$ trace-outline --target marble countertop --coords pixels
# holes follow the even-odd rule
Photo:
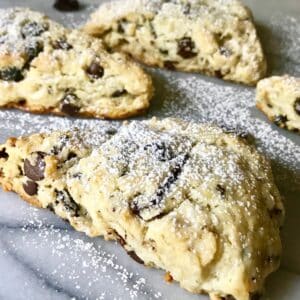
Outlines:
[[[181,289],[176,283],[168,284],[164,282],[162,271],[146,268],[129,259],[124,250],[113,242],[107,242],[99,238],[91,239],[80,233],[74,231],[70,226],[47,211],[32,208],[13,194],[0,191],[0,300],[59,299],[163,299],[179,300],[208,299],[204,296],[193,295]],[[151,69],[157,92],[152,106],[147,116],[175,116],[202,121],[207,121],[239,128],[248,131],[256,137],[258,148],[271,159],[276,182],[284,198],[287,211],[286,221],[282,234],[284,251],[281,268],[268,279],[267,286],[266,299],[291,300],[300,299],[300,240],[299,236],[300,220],[300,136],[277,128],[269,123],[263,115],[254,108],[254,89],[224,82],[220,80],[199,75],[173,73]],[[253,10],[259,33],[269,61],[270,73],[275,74],[289,73],[300,76],[300,0],[279,1],[275,0],[244,0]],[[103,121],[62,119],[58,117],[39,116],[22,113],[12,110],[1,110],[0,115],[0,143],[12,135],[16,136],[63,126],[109,126],[108,122]],[[81,1],[85,4],[83,10],[77,13],[63,14],[51,9],[51,1],[27,0],[0,0],[0,7],[27,6],[46,13],[55,19],[69,26],[75,26],[82,22],[100,0]]]

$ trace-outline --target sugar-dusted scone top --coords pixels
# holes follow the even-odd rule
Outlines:
[[[236,0],[136,0],[117,0],[103,3],[91,16],[84,28],[87,33],[102,38],[104,43],[108,48],[128,53],[138,60],[149,65],[190,72],[200,72],[208,75],[220,77],[224,79],[253,85],[266,74],[266,63],[261,45],[256,32],[251,13],[240,1]]]
[[[152,93],[152,83],[150,78],[143,70],[124,55],[116,53],[110,54],[105,51],[100,40],[91,37],[77,30],[68,30],[40,13],[23,8],[0,9],[0,106],[15,107],[25,110],[41,113],[52,113],[62,115],[80,115],[101,118],[123,118],[138,114],[148,109]]]
[[[100,235],[104,235],[105,231],[99,232],[99,228],[94,228],[92,221],[86,210],[81,206],[71,197],[66,184],[67,171],[82,158],[90,154],[93,146],[86,141],[91,140],[83,133],[75,130],[64,132],[56,132],[45,134],[35,134],[28,137],[14,138],[8,139],[6,143],[0,146],[0,184],[5,191],[13,191],[20,195],[24,200],[37,207],[48,208],[64,219],[68,220],[75,229],[82,231],[91,236]],[[97,139],[99,144],[103,142],[111,137],[111,133],[104,133],[102,137]]]
[[[266,114],[267,117],[278,126],[290,130],[300,133],[300,79],[289,75],[282,76],[275,76],[261,80],[257,85],[256,96],[256,104],[259,109]]]
[[[12,139],[0,147],[0,184],[7,190],[13,190],[33,204],[54,209],[55,213],[68,220],[75,228],[92,236],[102,235],[108,239],[117,239],[132,258],[146,265],[165,269],[183,288],[195,293],[208,293],[212,299],[230,299],[245,300],[254,299],[263,291],[264,279],[280,265],[281,247],[279,230],[283,220],[284,210],[279,193],[274,183],[269,162],[244,140],[214,127],[170,119],[154,120],[125,124],[116,132],[108,133],[96,147],[84,143],[83,133],[72,132],[43,135],[34,135],[28,138]],[[28,195],[28,181],[33,182],[38,188]]]
[[[165,269],[183,288],[195,293],[208,293],[212,299],[228,299],[247,300],[262,292],[265,278],[278,267],[281,253],[281,245],[279,231],[284,213],[279,193],[274,183],[269,162],[252,147],[233,135],[224,133],[217,128],[167,119],[162,121],[134,122],[127,126],[123,126],[118,133],[87,157],[82,159],[68,171],[67,183],[70,193],[90,213],[94,226],[102,228],[103,220],[114,231],[117,238],[133,258],[147,265]],[[77,172],[82,174],[80,179],[76,178]]]

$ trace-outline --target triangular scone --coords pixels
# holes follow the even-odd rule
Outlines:
[[[116,53],[112,54],[107,53],[100,40],[91,37],[79,31],[67,29],[43,15],[23,8],[0,10],[0,106],[17,108],[38,113],[52,113],[60,115],[78,115],[99,118],[124,118],[138,114],[148,109],[152,93],[152,82],[149,76],[138,66],[124,55]]]
[[[266,74],[266,63],[261,45],[256,32],[251,13],[239,0],[154,0],[120,0],[102,4],[96,12],[94,12],[84,28],[86,32],[94,36],[101,37],[108,48],[128,53],[138,60],[148,65],[189,72],[198,72],[213,76],[220,77],[224,79],[253,85]]]
[[[281,245],[279,232],[284,213],[279,193],[274,183],[269,162],[252,147],[243,140],[231,134],[226,134],[217,128],[167,119],[161,121],[135,122],[123,126],[117,134],[92,152],[90,156],[82,159],[68,171],[67,187],[70,193],[86,209],[93,221],[94,227],[101,226],[104,219],[108,227],[115,231],[117,238],[131,256],[139,262],[166,270],[183,288],[196,293],[208,293],[212,299],[227,299],[248,300],[262,292],[265,279],[270,273],[278,268],[281,254]],[[75,178],[77,173],[83,174],[80,178]]]
[[[282,76],[275,76],[261,80],[257,85],[256,96],[256,105],[269,119],[271,121],[278,126],[295,132],[300,133],[300,77],[295,77],[288,75]]]
[[[74,201],[68,190],[66,183],[66,175],[68,170],[82,158],[91,153],[91,145],[87,144],[85,135],[75,130],[66,132],[54,132],[50,134],[37,134],[17,139],[12,137],[4,144],[0,146],[0,185],[7,191],[13,191],[17,193],[28,202],[38,207],[47,208],[51,210],[64,219],[68,220],[73,227],[79,231],[82,231],[91,236],[100,235],[104,235],[108,230],[100,230],[99,226],[95,228],[89,215],[85,209]],[[103,134],[102,140],[103,142],[111,137],[111,134]],[[79,173],[74,175],[80,178],[81,174]]]
[[[26,139],[10,140],[0,147],[0,182],[5,189],[14,190],[26,199],[43,207],[53,207],[57,214],[68,219],[76,229],[87,232],[90,236],[103,235],[107,238],[116,238],[132,258],[146,265],[164,269],[184,288],[195,293],[208,293],[212,299],[227,299],[246,300],[255,299],[263,290],[265,278],[280,265],[281,247],[279,230],[283,220],[284,210],[279,193],[274,183],[270,166],[267,160],[243,140],[214,127],[168,119],[154,120],[124,124],[115,134],[110,136],[93,149],[83,144],[82,140],[75,138],[64,143],[63,153],[59,141],[61,134],[55,133],[48,136],[36,135]],[[37,193],[30,198],[25,191],[29,179],[37,185]],[[28,171],[29,164],[34,167]]]

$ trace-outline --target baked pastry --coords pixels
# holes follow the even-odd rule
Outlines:
[[[93,235],[99,234],[118,240],[132,258],[143,264],[164,269],[168,272],[168,277],[177,280],[183,288],[195,293],[208,293],[212,299],[230,299],[245,300],[254,299],[262,292],[265,278],[279,266],[281,251],[279,230],[283,220],[284,210],[279,193],[274,183],[270,165],[266,159],[244,140],[214,127],[185,122],[171,119],[125,123],[115,134],[71,165],[67,168],[63,186],[75,203],[84,210],[84,215],[88,216]],[[11,185],[12,190],[19,191],[13,186],[21,180],[14,177],[7,178],[8,162],[13,161],[15,154],[7,144],[0,146],[0,168],[2,176],[0,184]],[[50,158],[46,156],[45,161],[47,178]],[[14,147],[23,148],[23,144],[18,144]]]
[[[90,154],[92,149],[92,145],[87,143],[89,139],[82,133],[76,130],[64,132],[56,132],[45,134],[35,134],[31,136],[17,139],[13,138],[8,139],[6,143],[0,147],[0,184],[4,190],[17,192],[24,199],[31,204],[35,206],[49,209],[67,221],[76,229],[84,232],[90,236],[100,235],[93,226],[92,221],[85,209],[74,201],[68,190],[66,182],[66,175],[69,169],[82,158]],[[110,138],[114,134],[113,130],[106,133],[104,132],[101,139],[97,138],[99,144]]]
[[[266,63],[261,45],[256,32],[251,13],[239,0],[224,1],[220,0],[120,0],[101,4],[97,11],[92,14],[84,29],[88,33],[94,36],[101,37],[107,48],[128,53],[138,60],[148,65],[189,72],[199,72],[207,75],[220,77],[227,80],[253,85],[266,74]]]
[[[286,75],[284,76],[274,76],[260,81],[257,86],[256,95],[256,106],[273,122],[280,127],[300,133],[300,79],[292,76]]]
[[[115,119],[124,118],[138,114],[148,109],[150,99],[152,95],[152,83],[150,77],[138,66],[121,53],[110,54],[105,51],[100,40],[91,37],[76,30],[70,31],[40,13],[21,8],[0,9],[0,106],[7,107],[13,107],[39,113],[52,113],[60,115],[77,115],[101,118],[111,118]]]

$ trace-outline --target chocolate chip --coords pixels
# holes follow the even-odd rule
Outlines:
[[[117,31],[118,33],[123,34],[125,31],[122,25],[123,24],[119,22],[117,27]]]
[[[273,218],[277,218],[283,214],[281,213],[283,213],[281,209],[274,207],[276,208],[272,208],[274,209],[267,211],[269,212],[269,216],[273,219]]]
[[[122,236],[120,236],[115,230],[114,232],[117,238],[117,240],[122,247],[123,247],[127,244],[125,240],[124,240]]]
[[[294,109],[299,116],[300,114],[300,98],[297,98],[295,101],[294,105]]]
[[[26,193],[31,196],[36,195],[38,190],[38,184],[36,182],[32,181],[27,181],[27,182],[23,184],[23,188]]]
[[[59,191],[60,190],[55,190],[56,198],[56,204],[62,204],[65,210],[73,216],[78,217],[80,216],[79,211],[80,213],[80,206],[76,203],[67,190]]]
[[[231,50],[223,46],[221,48],[220,46],[219,52],[220,50],[220,54],[226,57],[230,57],[232,54]]]
[[[16,67],[11,67],[0,71],[0,79],[2,80],[9,81],[13,81],[18,82],[24,79],[24,77],[21,70]]]
[[[4,148],[0,150],[0,158],[2,158],[7,159],[9,156],[7,152],[6,153],[6,148]]]
[[[227,295],[223,297],[220,298],[223,300],[236,300],[235,297],[234,297],[231,295]]]
[[[121,89],[123,90],[117,90],[110,96],[114,98],[120,97],[127,94],[128,93],[126,89]]]
[[[25,51],[28,58],[28,60],[27,64],[29,63],[35,58],[43,51],[43,46],[41,42],[37,42],[37,41],[35,42],[30,44],[25,47]]]
[[[46,155],[46,153],[42,152],[34,152],[36,153],[32,153],[32,157],[34,160],[34,164],[32,165],[30,161],[27,159],[25,159],[24,164],[24,174],[29,178],[35,181],[39,181],[44,179],[45,163],[44,158]]]
[[[181,158],[179,162],[178,162],[171,168],[169,177],[166,178],[163,182],[158,188],[156,194],[151,198],[150,199],[148,203],[141,205],[139,203],[137,199],[139,198],[134,199],[130,204],[130,208],[133,214],[139,215],[140,217],[140,212],[145,209],[149,209],[151,207],[159,205],[163,199],[165,195],[170,189],[170,188],[177,180],[182,171],[183,166],[185,165],[189,157],[187,154]],[[158,214],[161,215],[161,213]]]
[[[134,260],[138,263],[140,264],[144,264],[144,261],[139,257],[137,255],[134,251],[127,251],[127,254]]]
[[[256,292],[254,293],[250,293],[250,294],[249,297],[250,295],[250,300],[260,300],[261,298],[261,294]]]
[[[65,38],[61,38],[57,40],[53,43],[53,48],[57,50],[69,50],[73,48],[73,46],[68,43]]]
[[[21,32],[22,36],[24,39],[28,37],[35,37],[39,36],[43,33],[48,29],[48,25],[46,24],[41,24],[34,21],[32,22],[27,23],[22,27]]]
[[[80,5],[78,1],[79,0],[55,0],[54,7],[56,9],[60,11],[75,11],[80,9]]]
[[[286,123],[288,120],[287,116],[283,115],[279,115],[275,117],[273,121],[275,125],[279,126],[280,127],[285,127],[286,125]]]
[[[169,70],[173,71],[176,70],[175,63],[177,63],[172,61],[166,60],[168,61],[164,61],[164,67]]]
[[[78,98],[75,94],[71,93],[68,94],[67,93],[61,101],[61,111],[66,114],[69,115],[77,115],[80,110],[80,107],[77,106]]]
[[[46,208],[52,212],[54,212],[54,208],[52,203],[51,203],[49,204],[48,204]]]
[[[216,70],[214,75],[216,75],[214,76],[220,79],[224,78],[223,77],[223,75],[221,71],[220,70]]]
[[[25,106],[27,102],[26,99],[21,99],[17,101],[18,103],[18,105],[23,106]]]
[[[173,157],[174,159],[174,154],[170,146],[169,148],[164,142],[158,142],[156,143],[148,144],[144,146],[144,150],[150,150],[156,157],[159,161],[167,161],[172,159]]]
[[[67,157],[67,160],[70,160],[77,157],[77,154],[73,152],[70,152]]]
[[[195,48],[195,44],[190,37],[184,37],[178,41],[178,47],[177,54],[186,59],[192,58],[196,56],[198,54],[194,52]]]
[[[92,62],[88,68],[87,67],[86,71],[88,74],[90,76],[95,79],[102,78],[104,74],[104,70],[102,66],[98,63],[96,62]]]
[[[188,15],[190,13],[191,7],[190,3],[186,3],[188,4],[184,5],[183,10],[183,14]]]
[[[164,49],[159,49],[159,52],[164,55],[168,55],[169,51]]]
[[[225,196],[226,190],[224,187],[219,184],[217,184],[216,189],[219,193],[220,191],[221,196]]]

